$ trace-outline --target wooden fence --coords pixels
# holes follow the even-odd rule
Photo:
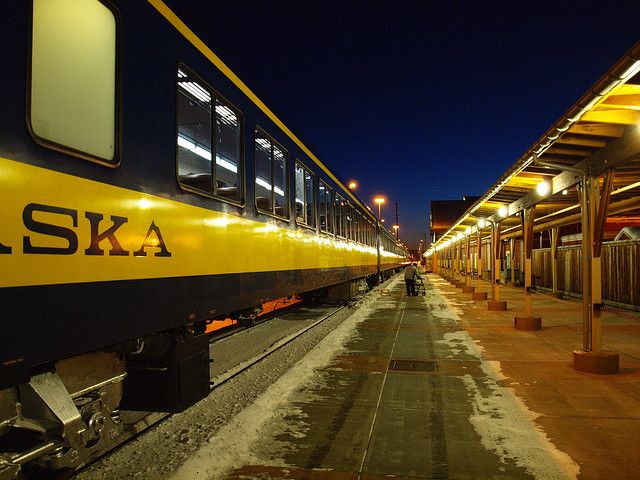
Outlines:
[[[640,241],[622,241],[620,242],[607,242],[603,244],[601,259],[602,289],[602,297],[605,303],[622,306],[640,308]],[[570,295],[581,296],[582,288],[581,245],[558,248],[558,291]],[[551,250],[547,248],[533,250],[533,274],[535,278],[534,285],[548,289],[552,289]]]

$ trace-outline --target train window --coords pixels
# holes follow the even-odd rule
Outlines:
[[[321,231],[331,233],[333,232],[333,193],[331,188],[326,183],[321,180],[319,186],[319,205],[320,227]]]
[[[350,204],[348,207],[348,212],[347,217],[349,225],[349,238],[352,240],[356,240],[356,220],[354,210],[353,208]]]
[[[288,217],[287,168],[288,153],[260,129],[256,129],[255,134],[255,199],[258,210],[285,218]]]
[[[359,212],[354,208],[352,212],[353,216],[353,237],[354,241],[359,242],[360,240],[360,223]]]
[[[369,220],[365,218],[366,221],[365,226],[366,230],[365,231],[365,243],[367,246],[371,246],[371,224]]]
[[[214,139],[216,150],[216,161],[215,176],[216,194],[238,202],[242,202],[242,189],[243,181],[241,164],[242,152],[242,131],[238,113],[227,103],[217,96],[215,105],[216,121]]]
[[[177,76],[177,157],[178,179],[182,186],[200,193],[219,196],[227,200],[238,202],[242,202],[242,126],[239,112],[186,68],[180,67]]]
[[[334,199],[335,213],[335,232],[337,236],[344,237],[346,236],[345,223],[345,202],[344,198],[340,194],[336,194]]]
[[[48,147],[67,152],[83,158],[112,164],[116,163],[117,128],[116,55],[116,20],[112,11],[98,0],[67,0],[63,3],[46,0],[33,0],[33,18],[29,107],[29,127],[36,141]]]
[[[314,178],[314,174],[307,170],[305,173],[305,199],[306,217],[307,225],[314,227],[316,226],[315,210],[315,198],[314,191],[315,193],[314,184],[315,186]]]
[[[296,163],[295,168],[295,202],[296,220],[300,223],[305,223],[305,189],[304,182],[305,172],[304,168],[300,165]]]
[[[343,234],[346,239],[350,239],[350,227],[351,219],[349,213],[349,207],[347,202],[345,201],[343,206],[342,207]]]
[[[314,228],[315,226],[314,189],[314,174],[298,162],[296,162],[295,169],[295,197],[296,219],[298,222]]]
[[[364,227],[365,229],[364,219],[359,211],[356,211],[357,215],[358,237],[358,242],[361,243],[365,243],[364,240],[365,235],[364,234]]]

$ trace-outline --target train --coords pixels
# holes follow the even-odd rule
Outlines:
[[[121,409],[178,413],[209,394],[209,345],[205,329],[211,319],[248,317],[267,301],[380,278],[406,262],[408,252],[373,214],[162,0],[12,0],[4,5],[1,52],[5,69],[0,79],[0,309],[0,479],[18,478],[30,469],[74,469],[113,447],[122,430]]]

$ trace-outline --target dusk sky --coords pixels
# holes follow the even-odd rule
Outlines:
[[[170,0],[166,2],[211,48],[341,180],[358,179],[360,186],[356,194],[370,206],[374,195],[384,194],[388,201],[382,212],[388,226],[394,222],[394,201],[399,205],[400,239],[414,249],[428,228],[429,201],[481,194],[577,100],[640,38],[639,1],[564,2],[560,1],[450,1],[248,1],[232,0],[200,1]]]

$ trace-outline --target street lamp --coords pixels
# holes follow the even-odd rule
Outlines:
[[[351,190],[356,190],[358,187],[358,183],[356,180],[352,180],[348,182],[348,188]]]
[[[396,238],[397,241],[399,238],[399,234],[398,236],[400,226],[396,224],[395,223],[392,227],[394,231]]]
[[[378,219],[381,220],[381,207],[385,202],[386,201],[384,197],[379,196],[374,198],[374,204],[375,202],[378,206]]]

